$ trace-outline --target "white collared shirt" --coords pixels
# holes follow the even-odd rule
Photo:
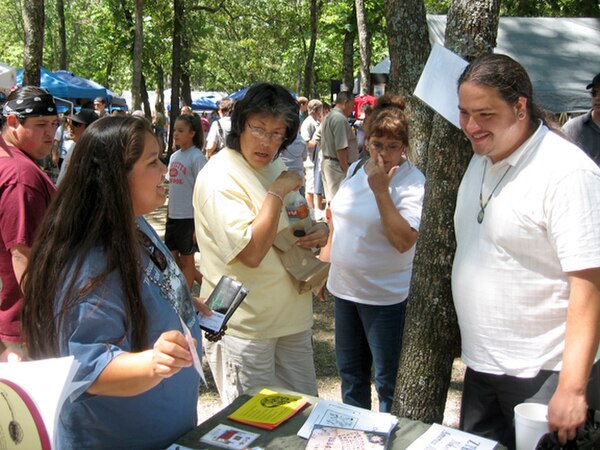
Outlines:
[[[452,289],[462,337],[462,359],[469,367],[480,372],[526,377],[535,376],[540,369],[560,370],[564,343],[569,290],[567,272],[600,266],[600,170],[581,150],[541,125],[533,135],[507,158],[492,165],[490,158],[474,155],[460,185],[454,219],[457,243],[452,275]],[[479,225],[477,218],[480,211],[480,189],[484,205],[492,191],[492,196],[486,208],[483,222]],[[508,168],[506,175],[494,192],[495,187]],[[482,186],[482,177],[484,168],[487,172]]]

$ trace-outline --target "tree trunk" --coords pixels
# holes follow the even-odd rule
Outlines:
[[[133,110],[140,110],[142,106],[142,68],[143,46],[143,40],[144,0],[135,0],[135,31],[133,55],[133,75],[132,96]]]
[[[455,250],[453,219],[457,191],[460,181],[472,154],[469,143],[460,131],[440,116],[436,115],[433,122],[432,133],[429,143],[426,172],[427,178],[425,201],[412,277],[403,344],[394,402],[392,412],[397,415],[427,422],[441,422],[449,385],[453,359],[458,354],[459,332],[451,292],[451,268]],[[499,0],[454,0],[450,5],[446,35],[446,46],[463,57],[471,59],[485,52],[489,45],[495,45],[499,12]]]
[[[23,85],[29,85],[40,86],[40,76],[43,59],[44,29],[44,0],[28,0],[23,2],[23,22],[25,35],[23,69]]]
[[[165,107],[164,94],[164,71],[162,65],[156,65],[155,67],[156,85],[155,110],[164,114]]]
[[[417,156],[416,164],[425,174],[427,149],[431,130],[432,110],[420,100],[412,95],[419,79],[430,52],[429,35],[424,4],[421,0],[386,0],[385,5],[389,53],[390,57],[390,70],[386,89],[404,98],[407,104],[407,111],[410,123],[410,144]]]
[[[310,0],[310,42],[305,62],[304,73],[303,94],[310,98],[315,97],[313,90],[313,83],[314,67],[313,67],[318,31],[318,21],[321,2],[317,0]]]
[[[354,26],[347,29],[344,36],[343,51],[343,73],[342,82],[346,90],[352,92],[354,87],[354,74],[353,63],[354,43],[356,31]]]
[[[149,98],[147,90],[146,80],[143,74],[142,73],[141,80],[141,98],[145,115],[146,118],[151,121],[152,120],[151,111],[151,107],[149,102]]]
[[[360,95],[370,94],[370,75],[371,57],[370,34],[368,30],[365,4],[365,0],[355,0],[358,36],[360,57]]]
[[[59,53],[59,68],[65,70],[69,69],[68,68],[67,52],[66,39],[65,16],[64,11],[64,0],[56,0],[57,13],[59,21],[59,38],[60,44]]]
[[[103,85],[105,88],[110,89],[110,80],[114,66],[113,62],[110,59],[106,64],[105,77]]]
[[[600,17],[600,5],[598,0],[582,0],[581,9],[581,13],[580,17]]]
[[[191,107],[192,105],[191,88],[190,77],[186,70],[182,68],[181,79],[181,91],[180,95],[183,104]]]
[[[169,127],[168,152],[168,159],[172,153],[173,139],[173,131],[175,120],[179,115],[180,111],[179,101],[181,73],[181,45],[183,26],[183,12],[184,14],[183,0],[173,0],[174,14],[173,42],[172,57],[171,105]]]

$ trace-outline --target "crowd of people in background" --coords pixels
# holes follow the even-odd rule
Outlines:
[[[334,298],[336,360],[344,403],[371,409],[371,371],[381,411],[391,411],[425,193],[425,177],[417,167],[404,99],[388,93],[356,110],[352,92],[338,92],[332,108],[320,99],[296,98],[281,85],[260,83],[249,88],[242,100],[222,99],[213,118],[184,106],[173,124],[173,149],[167,149],[167,117],[157,110],[148,121],[142,112],[110,112],[106,99],[98,98],[60,119],[52,95],[37,87],[25,86],[11,92],[2,107],[0,151],[0,362],[73,355],[81,364],[75,380],[83,383],[63,408],[58,426],[59,448],[164,448],[195,425],[199,375],[192,369],[192,353],[204,351],[223,403],[229,403],[248,389],[259,386],[279,386],[309,395],[318,395],[312,343],[313,294],[299,290],[274,246],[275,238],[292,224],[285,205],[299,191],[312,212],[294,244],[330,264],[327,288]],[[513,409],[518,403],[534,401],[548,404],[548,422],[562,443],[574,438],[590,407],[600,409],[600,207],[600,109],[600,73],[588,85],[592,98],[592,110],[558,129],[534,102],[531,82],[521,64],[503,55],[485,55],[470,63],[458,80],[460,124],[475,153],[460,184],[454,219],[457,248],[452,270],[452,290],[462,338],[462,358],[466,365],[460,427],[515,449]],[[226,333],[201,335],[197,314],[212,315],[204,302],[224,274],[241,281],[250,292],[229,322]],[[169,199],[164,243],[143,216],[162,206]],[[60,169],[56,183],[42,170],[45,166]],[[201,296],[192,297],[196,283]]]

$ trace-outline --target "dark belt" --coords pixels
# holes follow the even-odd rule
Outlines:
[[[337,161],[339,162],[338,158],[328,156],[324,155],[323,154],[323,158],[326,160]]]

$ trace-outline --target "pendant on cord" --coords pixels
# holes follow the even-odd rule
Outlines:
[[[477,216],[477,221],[480,225],[483,222],[485,211],[483,208],[481,208]]]

